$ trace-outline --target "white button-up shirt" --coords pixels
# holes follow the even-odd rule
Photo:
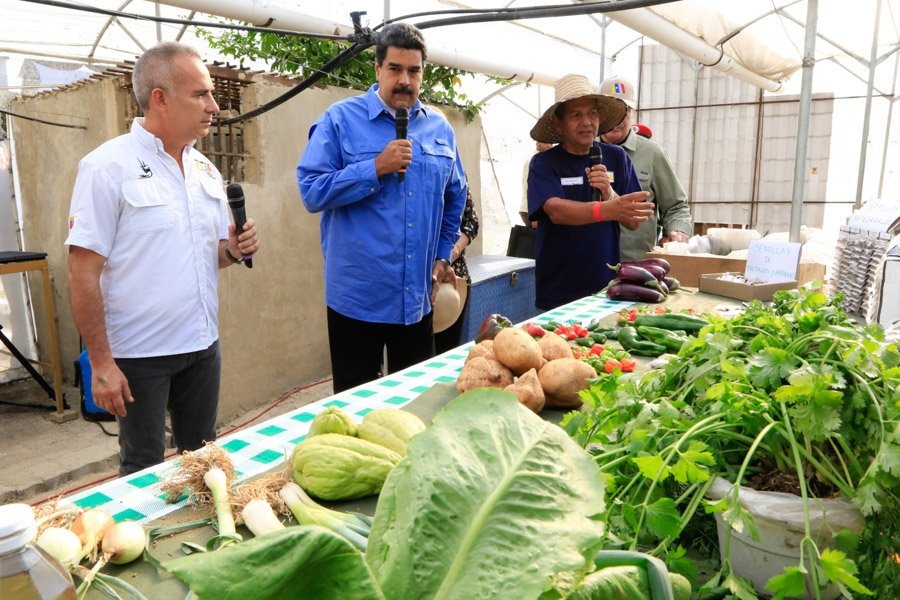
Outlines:
[[[175,160],[165,152],[162,141],[143,128],[141,119],[135,119],[130,132],[101,145],[81,160],[71,202],[67,243],[94,251],[107,259],[100,278],[108,338],[114,358],[135,358],[178,354],[205,349],[218,339],[217,298],[219,240],[227,239],[228,213],[221,175],[213,164],[191,145],[183,149],[184,175]]]

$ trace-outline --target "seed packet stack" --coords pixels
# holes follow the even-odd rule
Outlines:
[[[873,321],[880,303],[879,288],[875,285],[883,266],[886,254],[893,244],[892,239],[900,226],[900,203],[894,201],[874,200],[867,203],[850,217],[846,225],[842,227],[838,237],[830,293],[844,293],[843,310],[863,316],[869,322]]]

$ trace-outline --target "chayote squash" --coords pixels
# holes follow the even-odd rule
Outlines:
[[[426,426],[418,416],[403,410],[391,408],[379,408],[371,411],[365,415],[358,429],[357,435],[362,439],[376,443],[392,450],[402,456],[406,456],[406,448],[409,441],[413,436],[425,430]]]
[[[328,433],[334,433],[352,436],[357,436],[357,426],[354,420],[344,411],[340,407],[331,406],[316,415],[310,424],[309,431],[307,437]]]
[[[323,433],[303,440],[295,446],[291,459],[294,480],[311,495],[326,500],[354,499],[379,493],[388,474],[401,457],[395,452],[385,447],[366,440],[335,433]]]

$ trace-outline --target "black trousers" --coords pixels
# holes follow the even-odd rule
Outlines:
[[[119,476],[123,476],[162,462],[165,451],[165,418],[167,410],[170,415],[174,440],[179,453],[195,450],[216,439],[216,421],[220,387],[221,361],[218,340],[205,350],[177,355],[131,359],[116,359],[116,363],[127,379],[135,402],[125,405],[127,413],[125,417],[118,417],[120,456]]]
[[[379,378],[384,374],[398,371],[434,356],[434,335],[432,329],[433,313],[429,313],[420,322],[410,325],[386,324],[361,321],[343,315],[327,307],[327,320],[334,392],[337,393]],[[387,369],[382,365],[385,346],[387,350]]]

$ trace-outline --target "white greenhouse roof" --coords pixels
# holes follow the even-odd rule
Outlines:
[[[747,68],[772,81],[783,82],[785,89],[798,89],[798,75],[790,76],[802,64],[808,0],[683,0],[627,11],[503,22],[477,23],[429,28],[425,35],[437,63],[447,56],[476,70],[552,83],[552,78],[568,72],[582,72],[598,80],[606,70],[638,47],[642,37],[656,39],[660,32],[636,31],[661,16],[712,49],[722,48],[725,60],[733,60],[737,69]],[[505,8],[522,10],[537,6],[569,7],[590,4],[565,0],[467,0],[459,2],[450,0],[330,0],[326,2],[300,2],[284,0],[178,0],[162,3],[139,0],[96,0],[88,3],[32,0],[0,0],[0,56],[57,58],[106,64],[134,58],[158,39],[180,39],[203,47],[193,36],[193,27],[84,12],[77,8],[92,7],[152,17],[209,21],[211,12],[222,16],[254,10],[261,25],[264,15],[292,12],[343,26],[342,33],[351,31],[350,11],[367,11],[362,24],[374,27],[381,23],[387,11],[392,19],[432,11]],[[818,0],[816,63],[826,62],[860,84],[864,93],[878,12],[876,60],[892,66],[900,39],[897,22],[900,0],[857,0],[850,11],[846,2]],[[894,68],[881,68],[874,85],[883,92],[893,91]],[[403,19],[418,24],[455,15],[443,14]],[[830,79],[813,83],[817,91],[832,91]],[[632,6],[636,0],[593,4]],[[270,26],[287,29],[284,19],[276,19]],[[711,64],[701,57],[697,64]]]

